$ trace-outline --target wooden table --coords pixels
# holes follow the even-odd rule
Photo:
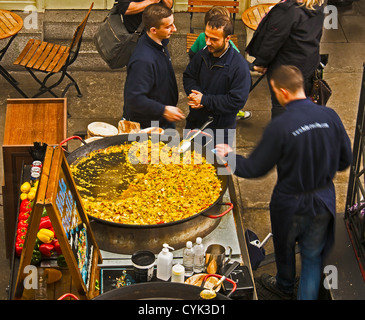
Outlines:
[[[10,46],[10,45],[17,35],[20,30],[22,29],[23,25],[23,21],[21,17],[13,12],[5,10],[0,9],[0,40],[10,38],[6,45],[0,50],[0,63],[4,56]],[[18,86],[18,82],[13,78],[5,68],[0,65],[0,74],[19,92],[22,96],[26,98],[27,96]]]
[[[0,39],[4,39],[15,35],[21,30],[23,26],[23,22],[22,18],[18,15],[12,12],[5,10],[1,10],[0,8]]]
[[[265,3],[257,5],[256,5],[249,8],[243,12],[242,16],[242,20],[245,25],[249,28],[253,30],[256,30],[258,25],[264,16],[269,12],[272,7],[276,5],[276,3]]]

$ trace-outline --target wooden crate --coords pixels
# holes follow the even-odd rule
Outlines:
[[[4,184],[3,189],[4,221],[6,252],[7,259],[11,256],[12,249],[15,231],[16,216],[20,192],[20,181],[23,165],[30,165],[33,161],[30,151],[35,142],[45,143],[51,146],[57,145],[67,137],[67,98],[37,98],[35,99],[7,99],[7,105],[3,145]]]

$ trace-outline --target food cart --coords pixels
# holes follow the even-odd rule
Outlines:
[[[9,299],[48,299],[52,300],[68,298],[81,299],[158,299],[162,297],[169,299],[199,299],[200,287],[168,281],[163,281],[156,278],[156,266],[151,281],[144,283],[136,283],[133,279],[135,270],[131,262],[132,253],[142,249],[153,251],[157,255],[165,242],[175,246],[173,253],[173,264],[182,263],[183,251],[186,241],[195,242],[196,237],[202,237],[204,248],[211,244],[218,244],[231,249],[230,261],[226,265],[227,269],[236,260],[240,265],[228,277],[236,281],[234,293],[228,282],[222,288],[215,298],[220,299],[237,299],[252,300],[257,298],[244,233],[241,208],[237,202],[235,188],[230,175],[226,176],[224,191],[219,199],[224,205],[216,204],[213,211],[203,212],[182,223],[186,224],[177,228],[183,230],[187,228],[186,234],[182,230],[178,241],[174,243],[173,233],[166,231],[156,234],[162,236],[153,249],[149,243],[137,241],[135,248],[128,246],[126,238],[115,240],[115,247],[108,246],[100,240],[104,234],[106,239],[111,232],[104,225],[85,213],[81,198],[70,169],[72,158],[61,146],[48,146],[46,151],[36,195],[30,215],[23,249],[18,256],[14,248],[11,256],[11,273],[9,289]],[[49,216],[54,234],[54,238],[59,242],[60,252],[54,251],[48,256],[42,253],[41,259],[35,266],[39,284],[49,281],[44,287],[47,293],[40,294],[39,288],[34,289],[30,284],[32,265],[32,255],[36,245],[40,245],[38,234],[42,215]],[[23,165],[19,187],[25,181],[30,181],[31,164]],[[122,136],[119,134],[118,138],[108,137],[89,143],[96,148],[102,143],[119,142]],[[213,220],[213,225],[209,221],[207,230],[198,229],[203,223],[196,219]],[[52,278],[52,269],[60,271],[62,276]],[[132,280],[118,288],[118,283],[128,278]],[[20,221],[19,208],[21,204],[20,200],[16,216],[18,225]],[[197,228],[186,227],[192,219]],[[128,234],[127,228],[118,228],[120,233]],[[152,232],[161,231],[163,226],[159,226]],[[147,234],[146,229],[141,228],[140,233]],[[205,213],[216,218],[203,217]],[[59,258],[62,254],[64,259],[61,263]],[[125,241],[125,250],[123,250],[123,241]],[[16,232],[14,236],[16,243]]]

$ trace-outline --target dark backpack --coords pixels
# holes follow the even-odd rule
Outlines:
[[[140,25],[134,33],[129,33],[122,21],[122,17],[118,12],[116,6],[114,6],[99,27],[93,38],[96,48],[102,58],[108,65],[112,69],[122,68],[127,65],[130,58],[135,48],[144,28],[143,22]]]

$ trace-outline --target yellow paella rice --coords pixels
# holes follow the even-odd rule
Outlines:
[[[75,165],[70,166],[82,198],[86,213],[97,218],[118,223],[140,225],[166,223],[184,219],[200,212],[209,207],[218,199],[222,189],[221,182],[218,177],[214,165],[207,163],[205,158],[194,152],[189,151],[183,155],[176,152],[176,147],[168,148],[161,142],[157,145],[152,144],[150,140],[148,141],[110,147],[102,150],[96,150],[80,161]],[[88,173],[81,179],[76,178],[87,169],[82,169],[82,163],[90,163],[93,172],[99,161],[106,163],[118,154],[123,154],[124,160],[123,177],[117,177],[128,186],[122,191],[114,191],[113,196],[106,197],[104,193],[99,193],[91,195],[85,195],[85,187],[77,183],[88,178]],[[146,167],[143,172],[138,172],[132,164],[128,152],[134,147],[139,151],[133,154],[142,161],[147,161]],[[158,147],[160,161],[153,162],[151,151],[153,147]],[[101,160],[95,155],[109,155],[109,160]],[[96,187],[93,182],[86,187]],[[105,175],[105,172],[100,175]]]

